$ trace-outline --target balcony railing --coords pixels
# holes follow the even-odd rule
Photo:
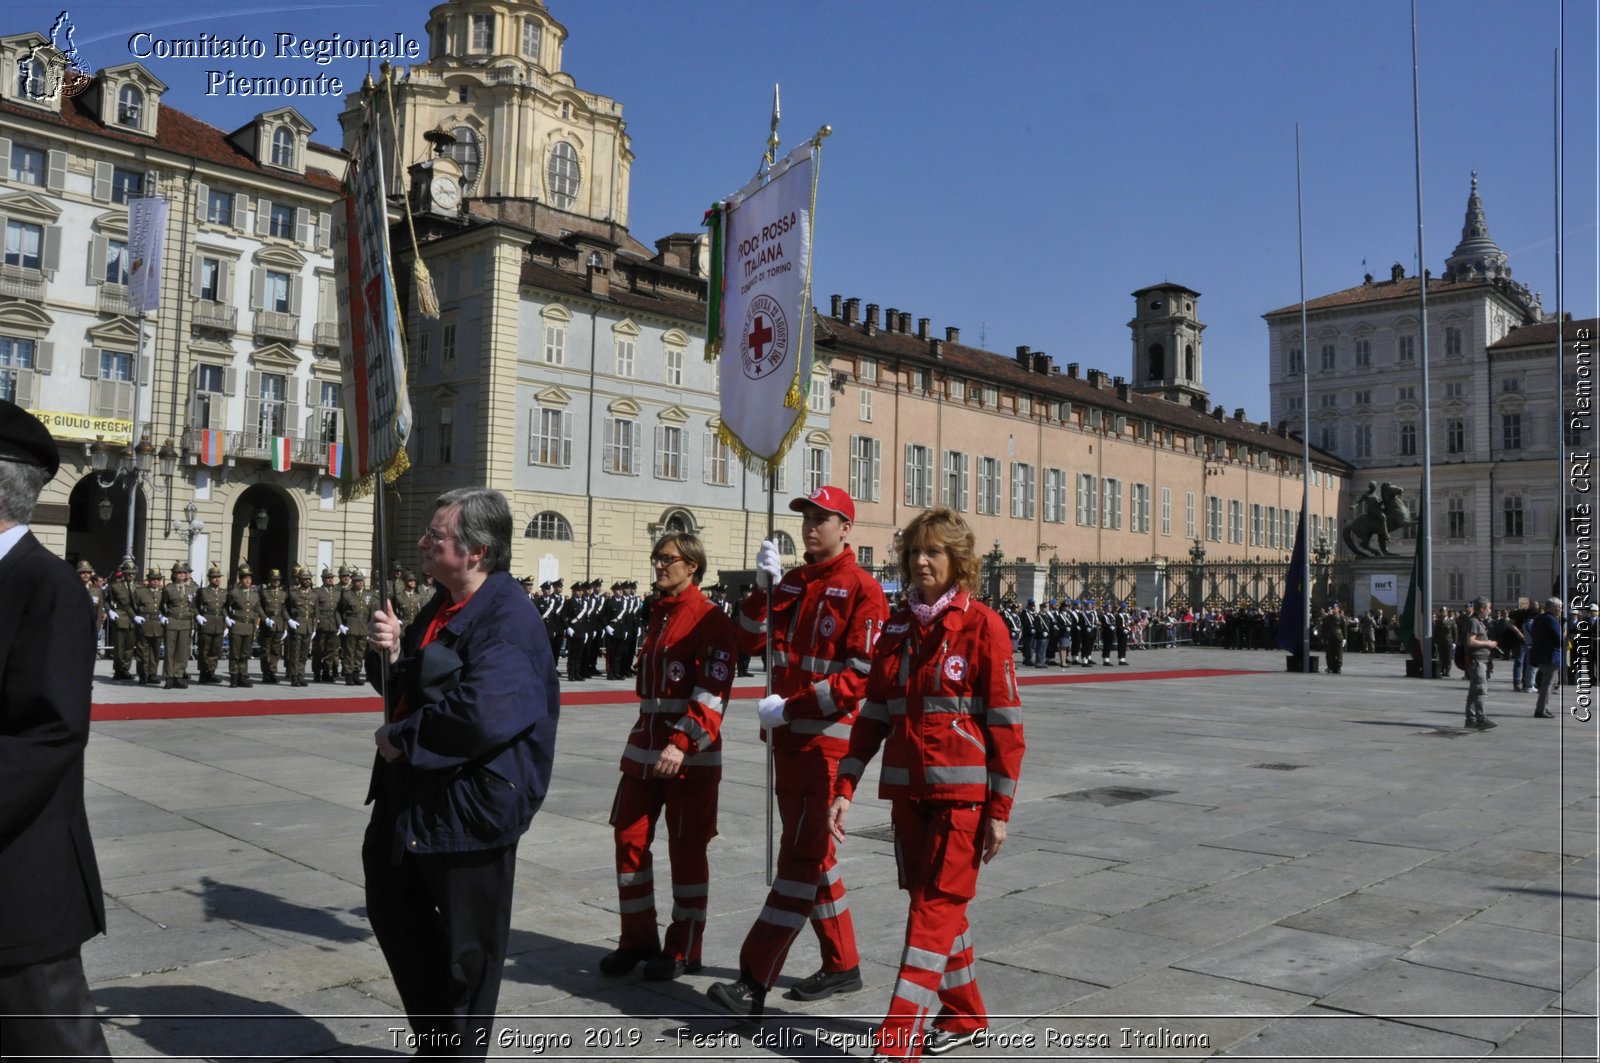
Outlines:
[[[314,346],[336,348],[340,346],[339,327],[336,323],[318,322],[313,327],[313,342]]]
[[[271,435],[264,436],[256,430],[224,432],[224,457],[245,461],[271,462]],[[289,432],[291,460],[296,467],[326,467],[329,444],[319,437],[307,438]],[[192,425],[184,430],[181,446],[192,453],[199,448],[200,428]]]
[[[97,308],[100,313],[122,316],[130,316],[134,313],[127,285],[108,283],[98,285]]]
[[[41,270],[15,265],[0,265],[0,296],[36,301],[43,301],[45,292],[45,278]]]
[[[236,307],[206,299],[193,300],[193,322],[195,326],[222,330],[231,332],[236,330],[237,312]]]
[[[296,341],[299,337],[299,315],[295,314],[265,310],[257,310],[254,316],[254,334],[259,337]]]

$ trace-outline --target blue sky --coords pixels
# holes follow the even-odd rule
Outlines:
[[[1129,375],[1132,290],[1170,280],[1201,292],[1206,382],[1215,403],[1268,416],[1265,312],[1298,301],[1294,124],[1303,140],[1307,292],[1313,298],[1416,263],[1410,5],[1404,0],[1182,0],[995,0],[767,0],[548,0],[569,31],[564,66],[581,87],[619,100],[633,141],[632,232],[643,241],[697,227],[705,205],[751,177],[765,141],[773,82],[782,83],[782,141],[791,147],[828,123],[816,225],[817,302],[836,292],[961,328],[963,341],[1007,355],[1020,344],[1115,374]],[[1515,274],[1555,309],[1554,66],[1564,8],[1557,0],[1420,0],[1425,263],[1437,274],[1459,237],[1471,173],[1476,168],[1492,234],[1509,256]],[[70,3],[81,53],[95,68],[128,60],[129,35],[272,34],[421,37],[430,3]],[[1596,314],[1596,4],[1572,0],[1565,4],[1565,306],[1580,318]],[[228,129],[283,99],[206,97],[206,69],[233,68],[243,74],[328,72],[359,84],[366,62],[298,63],[149,59],[146,64],[170,86],[168,102]],[[338,144],[337,99],[295,99],[324,143]],[[9,5],[0,33],[47,28],[58,4]]]

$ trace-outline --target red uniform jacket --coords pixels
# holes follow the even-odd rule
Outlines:
[[[721,758],[720,727],[734,676],[737,635],[733,623],[693,584],[675,596],[659,598],[651,607],[644,644],[640,656],[636,690],[640,697],[640,717],[629,735],[620,766],[622,773],[644,778],[664,747],[671,744],[685,752],[684,769],[710,769],[720,776]]]
[[[788,725],[777,730],[775,747],[787,750],[821,749],[836,758],[844,756],[870,670],[872,646],[887,617],[887,604],[877,581],[858,565],[853,550],[846,546],[840,555],[828,561],[804,565],[788,572],[770,593],[775,624],[773,692],[784,696]],[[768,634],[768,593],[747,595],[741,607],[739,634],[742,649],[753,656],[763,652]]]
[[[909,608],[895,611],[876,646],[867,692],[834,793],[851,799],[866,765],[887,737],[878,796],[887,799],[933,800],[985,805],[986,816],[1001,821],[1009,820],[1025,746],[1010,636],[1002,618],[961,590],[928,630],[921,630]]]

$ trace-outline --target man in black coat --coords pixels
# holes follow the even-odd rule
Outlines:
[[[0,613],[0,802],[0,1017],[0,1044],[8,1057],[64,1056],[110,1058],[89,993],[80,953],[82,942],[106,930],[103,896],[84,806],[84,754],[89,731],[95,636],[94,609],[70,566],[42,546],[26,527],[41,490],[59,468],[59,451],[45,426],[19,406],[0,400],[0,599],[8,604]]]

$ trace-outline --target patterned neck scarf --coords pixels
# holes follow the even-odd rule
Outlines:
[[[914,588],[908,597],[908,604],[921,627],[928,627],[942,614],[956,595],[958,587],[954,584],[935,602],[930,605],[922,602],[920,589]]]

